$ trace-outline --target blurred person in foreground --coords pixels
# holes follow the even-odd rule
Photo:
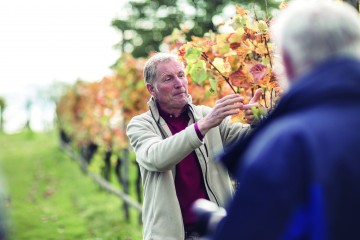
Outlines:
[[[267,239],[360,239],[360,24],[359,13],[348,4],[335,1],[317,1],[294,0],[276,17],[272,29],[274,41],[284,65],[289,86],[270,116],[257,127],[251,136],[240,144],[236,144],[224,153],[220,160],[237,176],[239,185],[234,197],[227,208],[227,216],[219,223],[214,239]]]
[[[196,221],[196,217],[191,210],[192,203],[199,198],[207,199],[223,207],[234,192],[228,173],[220,163],[214,161],[217,152],[221,152],[224,146],[235,140],[246,136],[250,130],[249,124],[231,123],[228,117],[241,111],[245,111],[245,117],[250,123],[254,118],[250,107],[256,105],[262,90],[258,90],[247,105],[243,105],[243,98],[236,94],[226,96],[216,102],[213,108],[192,104],[190,95],[188,93],[188,81],[186,77],[183,63],[179,62],[177,55],[166,53],[157,53],[149,59],[145,65],[144,72],[145,83],[151,97],[148,103],[149,110],[144,113],[133,118],[128,125],[127,132],[130,142],[136,153],[136,159],[140,167],[144,191],[143,214],[143,231],[144,239],[166,240],[198,239],[200,234]]]

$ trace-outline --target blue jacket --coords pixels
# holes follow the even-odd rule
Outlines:
[[[286,94],[281,99],[276,108],[245,141],[237,142],[225,151],[221,160],[238,181],[239,185],[234,198],[227,207],[228,216],[220,223],[214,239],[238,239],[245,240],[264,239],[268,240],[275,239],[360,239],[360,62],[349,58],[336,58],[320,65],[314,70],[296,81]]]

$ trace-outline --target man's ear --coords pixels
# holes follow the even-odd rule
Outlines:
[[[155,91],[154,86],[148,83],[146,85],[148,91],[151,95],[155,97],[156,93],[155,95]]]

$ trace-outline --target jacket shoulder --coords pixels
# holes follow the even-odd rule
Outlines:
[[[153,119],[151,115],[150,111],[145,111],[147,112],[142,113],[131,118],[131,121],[130,119],[129,123],[139,121],[151,121],[149,120]]]
[[[127,125],[127,131],[128,133],[129,129],[135,126],[145,125],[150,124],[155,122],[155,121],[152,117],[150,111],[146,111],[148,112],[145,112],[135,116],[132,118],[131,119]]]

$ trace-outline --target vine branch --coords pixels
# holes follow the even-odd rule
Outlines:
[[[266,36],[264,36],[265,45],[267,52],[267,54],[269,58],[270,63],[269,61],[269,63],[272,69],[272,63],[270,53],[268,46],[268,44]]]
[[[209,59],[207,55],[205,54],[207,53],[202,52],[201,55],[215,70],[219,73],[228,84],[231,88],[235,94],[237,94],[236,90],[233,87],[229,80],[229,78],[222,74],[220,70],[214,65],[212,63]]]

